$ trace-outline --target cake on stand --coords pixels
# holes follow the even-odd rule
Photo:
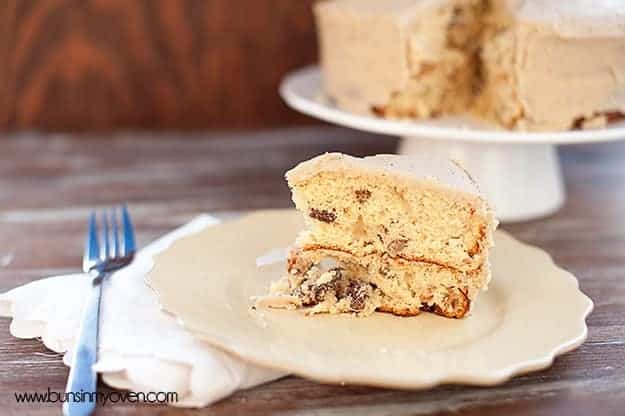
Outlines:
[[[558,132],[528,132],[504,131],[468,118],[445,118],[429,121],[399,120],[387,120],[370,115],[354,114],[339,109],[324,97],[320,70],[316,65],[295,71],[287,75],[280,86],[280,95],[290,107],[307,115],[335,124],[370,132],[401,137],[399,154],[427,153],[439,155],[457,160],[474,176],[482,191],[495,207],[499,219],[504,222],[523,221],[543,217],[556,212],[565,201],[565,193],[556,146],[561,144],[590,143],[625,139],[625,122],[611,123],[607,128]]]

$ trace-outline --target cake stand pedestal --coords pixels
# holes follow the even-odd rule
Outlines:
[[[510,144],[504,145],[493,143],[467,143],[460,141],[445,141],[438,139],[427,139],[415,137],[403,137],[400,142],[399,153],[404,155],[417,154],[430,154],[452,159],[458,162],[466,169],[479,185],[481,190],[495,208],[499,218],[508,222],[522,221],[545,216],[555,212],[563,205],[565,198],[564,189],[556,147],[550,144]]]
[[[286,76],[280,87],[280,94],[288,105],[301,112],[328,122],[357,129],[401,138],[399,153],[408,155],[419,153],[433,154],[453,159],[462,164],[478,183],[483,193],[495,208],[497,217],[504,222],[523,221],[543,217],[553,213],[561,207],[565,199],[564,188],[556,148],[557,144],[590,143],[625,139],[625,122],[614,123],[603,129],[557,132],[520,132],[504,131],[470,118],[462,117],[423,121],[382,119],[372,115],[351,113],[341,110],[324,98],[319,67],[311,66],[294,72]]]

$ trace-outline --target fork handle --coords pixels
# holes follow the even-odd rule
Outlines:
[[[93,272],[92,284],[83,309],[81,322],[72,360],[66,388],[66,400],[63,405],[63,415],[68,416],[81,416],[90,415],[95,410],[97,403],[96,397],[97,393],[97,373],[92,369],[97,359],[98,333],[100,304],[104,274]]]

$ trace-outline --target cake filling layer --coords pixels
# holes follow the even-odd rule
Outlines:
[[[462,317],[468,312],[472,301],[488,279],[488,271],[480,269],[470,273],[461,273],[456,270],[429,263],[405,261],[401,259],[393,259],[387,256],[372,256],[365,259],[357,259],[347,254],[329,250],[319,250],[311,252],[294,251],[289,258],[288,276],[272,286],[271,294],[278,297],[290,299],[282,307],[308,307],[309,314],[351,312],[366,316],[374,311],[390,312],[398,315],[407,316],[417,315],[421,311],[433,312],[448,317]]]
[[[400,254],[396,252],[405,244],[402,242],[401,244],[397,244],[396,247],[391,246],[387,251],[381,252],[372,252],[360,256],[346,249],[335,246],[309,245],[301,247],[301,252],[331,252],[337,255],[348,255],[355,258],[363,258],[380,256],[411,263],[420,263],[433,265],[461,273],[469,272],[481,268],[481,264],[477,265],[475,269],[461,270],[451,265],[442,263],[435,260],[422,257],[412,257]],[[478,250],[475,255],[481,254]]]

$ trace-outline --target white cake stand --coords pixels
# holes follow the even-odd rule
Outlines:
[[[565,194],[556,148],[557,144],[590,143],[625,139],[625,122],[614,123],[604,129],[557,132],[534,132],[530,133],[503,131],[468,118],[447,118],[434,121],[388,120],[366,115],[350,113],[339,109],[323,97],[321,75],[318,67],[312,66],[293,72],[286,76],[280,87],[280,94],[289,106],[301,112],[328,122],[370,132],[402,137],[399,153],[404,154],[425,153],[436,154],[457,160],[467,169],[480,185],[482,191],[495,207],[499,219],[506,222],[522,221],[546,216],[558,210],[564,202]]]

